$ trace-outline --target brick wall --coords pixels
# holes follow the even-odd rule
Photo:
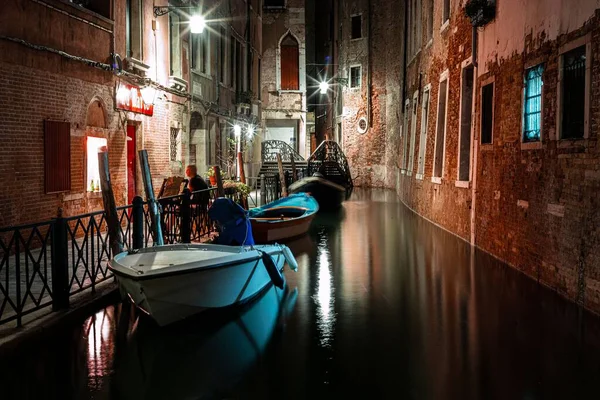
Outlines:
[[[441,30],[442,2],[434,1],[433,42],[426,43],[426,22],[422,24],[423,42],[419,52],[406,58],[406,86],[403,90],[403,5],[372,1],[371,9],[373,22],[370,47],[361,50],[359,43],[349,41],[350,15],[359,12],[368,15],[368,1],[341,1],[342,33],[339,64],[342,71],[354,63],[363,64],[363,88],[359,94],[344,88],[344,104],[352,113],[341,118],[344,122],[343,144],[358,185],[394,187],[404,203],[421,215],[499,258],[541,283],[594,311],[600,312],[600,165],[597,143],[600,113],[600,11],[589,12],[588,3],[580,2],[570,5],[574,11],[569,17],[569,34],[542,29],[543,23],[523,35],[516,33],[511,37],[501,23],[478,33],[482,43],[476,73],[470,182],[458,182],[458,152],[460,133],[461,81],[462,64],[472,55],[472,28],[459,1],[451,1],[451,16],[449,25]],[[591,35],[590,134],[589,139],[574,141],[556,139],[557,92],[560,47],[586,35]],[[521,145],[524,69],[536,60],[544,63],[542,143],[537,149]],[[441,183],[432,182],[440,75],[447,70],[449,78],[444,167]],[[403,132],[403,92],[411,102],[416,89],[419,94],[413,165],[406,171],[401,170],[404,144],[410,135],[410,123],[407,132]],[[493,144],[480,146],[481,84],[488,79],[494,79],[494,111]],[[422,93],[427,84],[431,84],[423,180],[416,177],[420,144]],[[356,132],[355,121],[367,112],[366,67],[369,48],[371,52],[373,125],[364,136]],[[509,10],[505,8],[498,18],[510,19]],[[534,13],[536,18],[548,18]],[[508,50],[513,46],[521,51]]]

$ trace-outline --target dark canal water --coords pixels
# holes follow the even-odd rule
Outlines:
[[[0,363],[0,399],[281,399],[350,398],[384,399],[600,399],[600,321],[525,277],[420,218],[402,206],[391,192],[357,190],[340,214],[318,217],[309,236],[291,244],[300,265],[297,273],[286,271],[289,289],[285,294],[271,289],[251,305],[235,312],[202,315],[184,323],[160,329],[130,308],[119,304],[107,307],[77,325],[37,342],[24,344],[17,357],[7,356]]]

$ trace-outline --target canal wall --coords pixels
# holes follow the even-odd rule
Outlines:
[[[349,10],[342,24],[350,25],[351,15],[360,11],[374,20],[370,42],[365,49],[359,50],[341,40],[340,54],[348,53],[349,61],[340,58],[341,69],[360,62],[371,75],[363,74],[363,82],[372,81],[371,89],[363,88],[361,97],[350,91],[343,96],[345,110],[342,143],[358,186],[386,187],[395,189],[403,202],[417,213],[505,262],[566,297],[595,312],[600,312],[600,155],[596,144],[600,122],[600,1],[520,1],[518,5],[499,2],[494,7],[493,18],[475,31],[461,1],[407,2],[406,10],[400,5],[385,5],[373,0],[343,2]],[[365,134],[358,133],[353,118],[353,108],[371,117],[372,124]]]

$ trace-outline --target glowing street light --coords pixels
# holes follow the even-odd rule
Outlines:
[[[320,92],[320,94],[327,94],[328,88],[329,90],[329,86],[328,82],[324,81],[319,84]]]
[[[249,124],[247,128],[247,137],[251,139],[255,132],[255,129],[253,125],[251,124]]]
[[[191,30],[191,33],[198,34],[202,33],[204,29],[206,26],[206,22],[205,18],[201,15],[195,15],[191,16],[189,21]]]
[[[202,33],[206,26],[206,22],[205,17],[197,13],[193,13],[189,18],[189,22],[191,33],[198,34]],[[188,10],[192,11],[196,11],[199,9],[196,7],[168,6],[154,6],[154,14],[155,18],[161,16],[168,14],[169,12],[179,10],[179,11]]]
[[[233,128],[234,130],[235,137],[240,137],[241,135],[241,128],[240,126],[236,124]]]

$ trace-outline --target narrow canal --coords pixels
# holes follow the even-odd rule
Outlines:
[[[600,320],[504,265],[417,216],[398,202],[393,192],[357,190],[340,213],[316,218],[310,235],[291,244],[300,265],[297,273],[286,271],[289,289],[284,295],[271,289],[249,306],[235,312],[204,315],[178,325],[160,329],[126,305],[112,305],[60,333],[31,344],[24,344],[17,357],[4,358],[0,364],[0,399],[306,399],[323,398],[422,399],[572,399],[600,397]]]

